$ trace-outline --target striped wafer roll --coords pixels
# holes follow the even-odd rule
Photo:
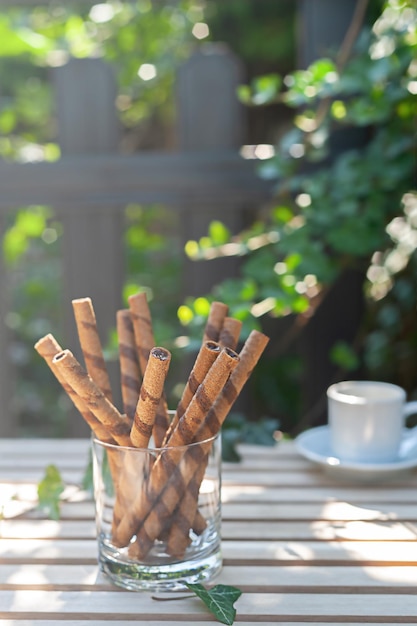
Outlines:
[[[60,368],[53,362],[53,358],[63,350],[51,333],[42,338],[35,344],[35,348],[38,352],[45,360],[63,388],[72,401],[74,405],[91,429],[96,438],[106,443],[115,444],[116,442],[109,432],[93,414],[82,399],[69,384],[61,372]],[[114,487],[117,487],[119,475],[119,469],[118,458],[113,449],[108,449],[108,461]],[[114,516],[118,524],[122,511],[116,502],[114,510]]]
[[[107,456],[115,454],[118,465],[117,481],[113,480],[114,492],[114,500],[112,524],[112,533],[116,532],[118,526],[126,511],[128,511],[132,502],[142,491],[149,475],[149,469],[153,458],[144,456],[138,458],[134,448],[123,448],[119,445],[107,450]]]
[[[171,357],[170,353],[163,348],[155,347],[151,349],[140,391],[139,399],[135,410],[134,419],[130,433],[132,445],[139,448],[146,448],[150,439],[157,409],[161,396]],[[132,502],[141,489],[136,458],[127,454],[124,458],[124,465],[119,474],[119,479],[115,493],[115,501],[112,524],[112,532],[115,532],[125,511],[129,508]]]
[[[269,338],[261,332],[254,330],[251,332],[239,354],[240,360],[209,412],[206,420],[197,434],[197,440],[201,440],[210,437],[220,429],[231,408],[251,374],[259,359],[269,342]]]
[[[155,341],[153,332],[151,315],[145,292],[140,292],[129,297],[128,302],[134,330],[134,335],[139,362],[142,375],[144,375],[150,351],[155,345]]]
[[[138,355],[141,372],[143,377],[145,371],[150,351],[155,345],[155,341],[153,332],[151,315],[145,292],[140,292],[129,297],[128,302],[132,318],[136,347]],[[164,396],[158,406],[153,432],[154,441],[156,447],[160,447],[165,436],[169,422],[168,409]]]
[[[205,417],[239,360],[238,354],[225,347],[214,362],[195,394],[185,413],[179,421],[170,439],[170,447],[162,450],[151,471],[148,491],[145,497],[134,502],[131,510],[122,520],[117,530],[118,540],[125,546],[133,535],[137,535],[129,550],[132,556],[143,558],[152,546],[153,542],[164,530],[171,516],[198,466],[190,455],[190,462],[184,464],[182,460],[186,451],[185,446],[192,442]]]
[[[219,344],[215,342],[209,341],[202,344],[185,386],[180,400],[177,406],[176,412],[172,420],[163,442],[163,446],[168,445],[169,439],[179,420],[183,416],[198,388],[204,379],[211,366],[220,353],[221,348]]]
[[[116,323],[119,346],[119,353],[121,380],[121,387],[124,412],[129,418],[133,419],[140,392],[141,382],[141,377],[137,353],[135,345],[134,331],[130,311],[127,309],[123,309],[116,312]]]
[[[209,313],[207,321],[205,327],[203,337],[203,342],[208,341],[218,341],[221,329],[223,325],[224,320],[228,312],[228,306],[222,302],[214,301],[211,304]]]
[[[169,419],[167,402],[164,394],[158,405],[157,409],[153,431],[153,436],[155,447],[160,448],[164,439],[166,433],[169,426]]]
[[[47,334],[36,342],[35,348],[42,358],[43,357],[53,373],[83,418],[91,429],[95,437],[106,443],[116,443],[108,431],[89,409],[83,400],[67,382],[60,370],[53,362],[53,358],[63,350],[52,334]]]
[[[206,471],[209,453],[209,449],[203,451],[200,446],[195,453],[202,454],[204,461],[198,465],[174,513],[169,529],[168,536],[166,540],[166,550],[169,555],[181,558],[190,542],[190,529],[192,528],[196,534],[200,534],[206,529],[206,520],[199,512],[197,508],[200,487]]]
[[[143,379],[138,402],[136,407],[133,424],[130,435],[132,443],[135,447],[146,448],[152,435],[157,409],[163,393],[164,385],[171,359],[171,355],[169,351],[160,347],[154,347],[150,351]]]
[[[142,497],[140,503],[135,501],[131,513],[137,512],[134,525],[125,527],[126,521],[125,516],[117,530],[117,536],[120,537],[120,531],[129,534],[136,535],[136,539],[129,547],[129,555],[135,558],[144,558],[151,548],[155,540],[169,531],[170,525],[175,519],[174,514],[176,507],[183,497],[192,478],[193,473],[197,473],[200,462],[191,455],[185,456],[184,450],[181,458],[173,458],[169,453],[174,449],[166,448],[159,457],[166,466],[165,475],[165,482],[160,490],[159,494],[153,489]],[[201,443],[198,447],[201,454],[205,457],[209,454],[208,443]],[[152,474],[157,462],[155,463],[149,479],[152,485]],[[162,472],[158,471],[158,479],[161,479]]]
[[[224,319],[222,328],[221,329],[218,341],[222,347],[228,347],[235,350],[238,344],[240,334],[241,330],[243,324],[241,320],[226,316]]]
[[[152,481],[153,471],[157,462],[163,463],[163,458],[168,455],[172,448],[163,448],[151,469],[146,486],[135,498],[125,510],[122,520],[112,536],[112,543],[121,548],[129,545],[129,555],[135,558],[143,558],[151,548],[155,541],[168,536],[170,524],[177,505],[184,494],[191,479],[190,471],[196,471],[197,467],[190,458],[186,459],[184,451],[177,450],[178,455],[174,462],[172,458],[167,459],[167,465],[170,469],[167,473],[166,481],[157,495],[150,489]],[[207,455],[210,452],[205,441],[202,445]],[[136,538],[135,544],[129,542]]]
[[[116,442],[120,445],[131,446],[130,433],[130,421],[121,415],[111,402],[107,399],[101,390],[95,383],[69,350],[63,350],[53,358],[52,363],[56,367],[60,374],[81,398],[88,408],[106,429]]]
[[[257,331],[252,331],[239,354],[240,360],[208,414],[206,419],[197,433],[196,441],[207,440],[219,431],[231,408],[265,349],[269,339],[266,335]],[[188,545],[190,528],[193,527],[196,532],[201,533],[203,529],[201,524],[203,520],[198,514],[197,508],[198,504],[197,500],[200,486],[208,460],[208,452],[205,456],[201,454],[199,466],[190,481],[185,495],[179,506],[176,518],[171,527],[167,545],[169,553],[180,557]],[[194,528],[195,521],[198,525]]]
[[[208,371],[202,382],[197,389],[184,414],[180,419],[170,438],[170,446],[184,446],[193,442],[207,415],[214,402],[226,383],[231,373],[236,367],[239,361],[239,356],[232,350],[228,348],[223,348]]]
[[[80,344],[82,350],[87,371],[96,384],[111,403],[112,395],[111,387],[102,349],[96,322],[96,318],[91,299],[89,298],[72,299],[73,310],[77,328]]]

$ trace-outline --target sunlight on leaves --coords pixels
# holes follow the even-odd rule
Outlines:
[[[194,317],[193,311],[190,307],[183,305],[178,308],[178,317],[182,325],[186,326],[187,325],[191,322]]]
[[[212,245],[221,245],[229,241],[230,237],[230,232],[227,228],[222,222],[218,221],[211,221],[209,228],[209,237],[210,235]]]

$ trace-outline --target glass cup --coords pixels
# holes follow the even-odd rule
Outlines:
[[[99,565],[102,571],[117,585],[130,590],[173,590],[185,588],[184,582],[202,582],[210,580],[220,571],[222,564],[220,532],[221,514],[221,438],[219,434],[210,439],[182,447],[150,448],[145,449],[112,445],[93,439],[93,471]]]

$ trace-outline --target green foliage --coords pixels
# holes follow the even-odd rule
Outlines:
[[[29,248],[31,239],[41,238],[47,226],[47,219],[49,215],[49,211],[44,207],[31,207],[17,212],[13,225],[5,233],[3,239],[3,253],[5,261],[11,265],[16,263]]]
[[[58,520],[60,516],[60,497],[66,487],[63,482],[59,471],[55,465],[48,465],[46,468],[44,477],[38,484],[37,492],[38,494],[38,507],[43,510],[50,519]]]
[[[94,494],[93,473],[93,465],[92,454],[90,451],[88,461],[83,474],[81,485],[84,491],[88,492],[91,496]]]
[[[233,605],[240,596],[242,592],[238,588],[227,585],[223,585],[219,584],[210,589],[206,589],[203,585],[197,583],[193,584],[185,582],[185,585],[201,599],[209,610],[219,622],[229,625],[233,625],[236,615],[236,610]]]
[[[70,55],[75,57],[100,56],[112,64],[119,83],[119,91],[116,103],[122,123],[127,130],[135,127],[135,133],[126,134],[126,148],[134,151],[139,136],[145,145],[149,140],[148,134],[154,130],[154,122],[157,118],[162,127],[171,121],[173,113],[173,102],[169,95],[173,90],[174,76],[178,63],[188,55],[193,42],[192,27],[202,16],[202,10],[194,0],[183,0],[173,3],[154,3],[143,0],[135,3],[103,3],[92,6],[84,3],[55,4],[53,10],[47,5],[40,5],[30,10],[23,6],[10,8],[0,17],[0,68],[3,78],[0,105],[0,129],[8,135],[0,138],[0,155],[9,159],[32,160],[53,159],[59,157],[59,150],[55,142],[56,129],[52,106],[53,101],[48,73],[50,68],[63,64]],[[141,77],[140,68],[144,63],[155,67],[155,78]]]
[[[361,356],[370,376],[395,380],[416,394],[417,374],[413,374],[417,348],[415,316],[417,286],[415,229],[417,198],[415,193],[416,45],[416,0],[373,2],[374,23],[359,38],[346,63],[335,57],[316,60],[309,68],[282,75],[271,74],[270,60],[279,67],[278,58],[291,56],[293,1],[205,3],[191,0],[163,4],[142,0],[135,3],[65,4],[28,8],[10,7],[0,18],[0,69],[3,79],[0,106],[0,158],[26,161],[59,159],[49,77],[50,69],[64,62],[69,56],[102,56],[114,66],[118,81],[117,107],[124,130],[123,148],[129,151],[162,144],[173,115],[172,90],[175,69],[196,42],[190,31],[196,22],[208,20],[213,40],[224,39],[222,34],[229,33],[232,47],[255,68],[262,67],[266,72],[238,90],[246,105],[257,107],[277,103],[294,117],[287,132],[280,132],[274,158],[259,163],[259,175],[275,183],[276,204],[260,214],[252,227],[234,238],[220,222],[212,223],[207,236],[187,244],[186,253],[195,260],[234,254],[240,258],[242,271],[238,280],[224,280],[208,297],[187,298],[179,310],[178,327],[173,328],[180,284],[179,242],[170,235],[175,227],[162,207],[128,207],[126,241],[128,275],[124,297],[140,288],[147,290],[157,324],[156,335],[161,343],[171,342],[183,325],[191,337],[190,350],[196,347],[212,298],[228,302],[232,314],[243,321],[243,338],[253,328],[263,328],[282,319],[293,318],[296,329],[304,328],[345,268],[359,269],[367,278],[364,286],[368,310],[360,341],[353,348],[336,342],[330,356],[341,369],[353,369]],[[60,266],[61,227],[48,207],[21,208],[11,219],[3,238],[3,258],[21,279],[13,284],[13,304],[6,322],[13,335],[11,360],[19,369],[19,386],[14,410],[24,418],[24,432],[43,434],[44,408],[54,406],[54,434],[60,434],[66,401],[45,368],[34,367],[33,343],[44,331],[60,334]],[[297,388],[303,368],[279,349],[260,378],[255,371],[255,385],[269,416],[278,402],[292,422],[301,408]],[[337,151],[338,138],[358,132],[366,139],[361,148]],[[139,75],[143,64],[154,66],[157,74],[147,81]],[[263,36],[254,33],[253,22],[261,18]],[[289,328],[285,343],[297,335]],[[275,16],[264,17],[274,4]]]
[[[227,418],[222,428],[222,456],[224,461],[236,462],[240,461],[240,456],[236,448],[237,444],[242,443],[249,443],[257,445],[272,446],[276,444],[275,434],[279,425],[276,419],[262,418],[256,421],[249,421],[244,415],[236,413],[231,413]]]
[[[136,292],[140,289],[146,291],[153,316],[154,332],[159,344],[175,351],[174,339],[179,329],[179,322],[176,327],[178,295],[181,289],[181,259],[177,220],[174,212],[165,207],[156,205],[148,206],[129,205],[126,210],[126,222],[125,241],[127,276],[124,288],[124,298],[126,302],[129,295]]]
[[[361,328],[358,342],[352,347],[336,341],[329,356],[342,372],[352,371],[363,361],[370,377],[393,379],[412,393],[417,393],[417,376],[411,363],[417,358],[415,310],[417,306],[415,270],[417,242],[416,229],[417,201],[415,171],[415,121],[417,113],[417,7],[414,0],[388,0],[379,11],[371,28],[364,28],[348,58],[341,62],[339,57],[318,59],[305,70],[297,70],[283,77],[263,76],[240,88],[240,98],[250,106],[278,102],[294,110],[292,125],[280,138],[272,158],[260,163],[260,176],[275,182],[275,206],[261,215],[252,228],[220,244],[209,236],[185,248],[191,259],[212,258],[230,252],[232,243],[236,255],[242,258],[241,278],[227,281],[216,287],[213,296],[229,303],[233,312],[245,308],[262,324],[273,318],[293,315],[295,330],[304,328],[339,277],[350,267],[366,276],[364,288],[368,313]],[[359,137],[358,147],[349,147],[349,141],[355,134]],[[342,150],[338,147],[343,137],[346,145]],[[291,331],[293,341],[299,333]]]
[[[128,152],[148,146],[157,147],[171,135],[164,130],[171,122],[173,111],[173,82],[178,63],[190,54],[190,48],[196,41],[192,33],[192,25],[204,18],[199,0],[183,0],[173,3],[152,3],[146,0],[133,3],[105,3],[94,5],[83,3],[7,7],[0,19],[0,71],[3,77],[0,104],[0,158],[21,161],[54,160],[61,156],[56,140],[57,131],[51,86],[51,69],[66,62],[69,57],[100,56],[112,65],[118,82],[117,108],[124,131],[122,148]],[[61,302],[61,226],[48,207],[27,207],[11,213],[7,229],[2,238],[3,257],[10,270],[11,306],[6,321],[12,336],[11,358],[17,375],[16,390],[13,406],[16,421],[22,425],[21,434],[60,436],[64,434],[64,417],[68,409],[68,400],[46,367],[39,367],[39,357],[33,349],[34,342],[46,332],[53,332],[57,338],[63,337]],[[146,289],[152,304],[156,326],[155,333],[160,343],[173,342],[172,320],[176,320],[180,277],[179,246],[171,232],[175,227],[168,211],[154,207],[126,207],[126,262],[128,275],[124,293],[125,297],[140,287]],[[155,67],[156,76],[149,80],[141,77],[140,68],[144,63]],[[109,356],[116,349],[114,344],[105,347]],[[166,246],[167,236],[172,242]]]
[[[0,104],[0,158],[23,162],[60,159],[51,78],[54,68],[66,63],[69,57],[101,57],[112,66],[117,82],[116,105],[123,131],[121,149],[127,153],[150,148],[171,147],[172,125],[174,114],[174,78],[178,66],[199,42],[191,31],[197,22],[210,22],[210,39],[228,40],[232,48],[249,63],[257,63],[260,57],[276,66],[276,58],[290,58],[292,37],[287,26],[293,15],[292,1],[276,8],[273,2],[265,2],[261,8],[256,1],[222,3],[197,0],[179,0],[175,2],[155,2],[139,0],[133,3],[104,2],[96,4],[55,2],[51,5],[11,4],[4,10],[0,19],[0,70],[2,77]],[[3,257],[10,271],[11,305],[6,321],[12,337],[11,358],[17,379],[12,410],[22,427],[19,434],[33,436],[63,436],[69,401],[33,348],[34,342],[44,333],[52,331],[57,338],[63,338],[61,302],[61,256],[62,226],[49,207],[23,207],[10,214],[6,230],[2,235]],[[171,349],[175,361],[177,350],[174,340],[181,328],[175,312],[184,286],[181,282],[181,250],[172,213],[159,206],[128,206],[126,210],[126,264],[128,276],[124,288],[124,299],[139,289],[145,290],[151,303],[157,341]],[[210,236],[219,245],[230,236],[221,223],[212,225]],[[279,38],[262,36],[253,29],[255,17],[261,29],[282,33]],[[104,348],[110,357],[116,353],[115,333]],[[193,323],[204,318],[201,308],[192,313]],[[153,68],[154,77],[143,75],[143,66]]]
[[[258,72],[276,71],[277,67],[286,70],[292,66],[295,53],[294,25],[295,21],[296,3],[292,0],[261,0],[226,0],[211,0],[205,4],[206,18],[210,26],[211,36],[214,41],[227,41],[232,49],[245,63],[250,73],[260,74]]]
[[[64,335],[62,309],[56,304],[62,302],[62,271],[61,260],[62,226],[49,207],[27,207],[10,216],[9,225],[3,237],[3,255],[14,281],[11,285],[13,292],[12,308],[5,321],[12,334],[11,358],[17,374],[17,386],[13,407],[23,435],[30,436],[63,436],[65,432],[65,420],[70,404],[69,399],[33,347],[36,341],[50,331],[60,340]],[[125,248],[127,276],[123,295],[127,304],[127,297],[141,289],[146,290],[149,299],[154,321],[154,332],[159,344],[167,346],[173,352],[173,361],[177,360],[178,350],[174,342],[180,326],[176,314],[181,278],[179,243],[173,234],[176,228],[173,218],[173,212],[158,206],[145,207],[131,205],[126,208]],[[106,358],[113,358],[117,353],[117,338],[115,333],[108,339],[104,338]],[[171,244],[165,245],[169,235]]]
[[[9,312],[6,316],[5,323],[11,336],[10,355],[11,365],[18,374],[12,408],[16,421],[21,424],[21,434],[44,436],[52,431],[57,436],[62,435],[63,421],[68,405],[68,399],[47,368],[39,367],[40,357],[33,348],[34,343],[44,334],[52,331],[57,338],[63,336],[61,308],[56,304],[61,300],[60,287],[62,281],[61,266],[59,262],[62,228],[49,207],[34,206],[21,209],[15,214],[9,216],[7,227],[3,235],[3,257],[10,277],[9,284],[12,298]]]
[[[360,364],[358,356],[352,348],[352,347],[345,343],[341,341],[334,344],[331,350],[331,357],[332,361],[338,365],[342,370],[347,372],[357,370]]]

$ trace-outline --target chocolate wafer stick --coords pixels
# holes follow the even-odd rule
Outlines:
[[[197,440],[205,439],[218,432],[221,427],[231,408],[251,374],[259,359],[266,347],[269,341],[269,337],[258,331],[252,330],[239,354],[240,360],[209,412],[206,420],[197,434]]]
[[[141,382],[141,377],[139,363],[135,343],[133,325],[129,309],[123,309],[116,312],[116,324],[119,347],[119,355],[121,379],[121,389],[124,412],[129,418],[133,419],[140,392]]]
[[[239,354],[240,360],[209,412],[206,419],[197,433],[196,441],[208,439],[219,431],[232,406],[255,367],[269,340],[267,336],[257,331],[252,331]],[[205,456],[201,453],[198,466],[189,483],[186,495],[180,503],[177,515],[178,521],[174,520],[170,530],[167,546],[169,553],[180,557],[188,545],[190,528],[194,526],[198,503],[196,497],[193,501],[193,495],[198,494],[200,486],[208,460],[208,452]],[[198,518],[199,527],[196,532],[202,532],[203,528],[200,523],[202,519]]]
[[[144,375],[150,351],[155,345],[155,341],[153,332],[151,315],[145,292],[139,292],[139,293],[129,296],[128,301],[132,321],[137,352],[142,375]]]
[[[239,361],[238,355],[232,350],[228,348],[223,348],[208,371],[202,382],[197,389],[184,414],[180,419],[170,438],[170,447],[181,446],[185,446],[193,442],[209,410],[215,401],[220,391],[226,383],[231,371],[236,368]]]
[[[43,357],[53,373],[83,418],[92,430],[95,437],[107,443],[115,443],[115,441],[108,431],[89,409],[83,400],[67,382],[60,370],[53,362],[53,358],[63,350],[52,334],[47,334],[36,342],[35,348],[39,354]]]
[[[151,437],[156,415],[157,409],[162,397],[164,385],[171,359],[171,355],[169,351],[160,347],[154,347],[150,351],[144,375],[130,436],[132,443],[135,447],[146,448]]]
[[[136,347],[138,355],[140,368],[143,376],[145,371],[150,351],[155,345],[155,341],[153,332],[151,315],[145,292],[140,292],[129,297],[128,302],[131,313],[135,339]],[[156,447],[160,447],[165,436],[169,423],[168,410],[164,395],[158,405],[153,432],[154,441]]]
[[[228,306],[222,302],[214,301],[211,304],[207,321],[205,327],[203,337],[203,342],[208,341],[218,341],[220,333],[223,323],[228,311]]]
[[[181,458],[169,455],[173,448],[167,448],[162,451],[161,461],[166,467],[165,482],[159,494],[152,491],[142,496],[140,504],[136,499],[132,506],[131,514],[136,512],[136,524],[139,520],[141,525],[137,528],[135,523],[129,527],[124,526],[127,520],[123,519],[117,530],[117,537],[121,538],[120,530],[127,534],[133,532],[137,539],[129,546],[129,555],[135,558],[143,558],[148,553],[156,539],[163,535],[170,525],[173,519],[172,515],[183,496],[194,474],[198,471],[199,463],[191,454],[186,456],[184,452]],[[199,453],[204,457],[209,454],[211,442],[198,443]],[[197,446],[192,446],[197,456]],[[163,474],[158,470],[158,479]],[[157,466],[155,461],[153,469]]]
[[[51,333],[39,339],[35,346],[35,350],[42,356],[73,403],[92,431],[95,437],[101,441],[111,444],[115,444],[116,442],[109,432],[88,408],[86,404],[70,385],[62,374],[60,368],[53,362],[53,358],[63,350]],[[107,452],[109,467],[115,489],[116,489],[119,477],[119,458],[115,452],[114,448],[109,448]],[[115,520],[113,527],[117,527],[119,521],[122,514],[122,510],[116,502],[113,515]]]
[[[182,447],[174,448],[170,447],[162,451],[154,465],[149,479],[149,488],[142,499],[136,499],[129,512],[127,511],[113,538],[117,545],[126,545],[134,534],[136,529],[149,513],[154,502],[163,490],[164,485],[176,470],[175,466],[180,460],[185,451]],[[180,424],[195,414],[197,418],[197,422],[192,430],[193,422],[191,420],[191,427],[186,436],[190,441],[201,423],[201,414],[206,410],[209,402],[213,403],[228,377],[232,368],[236,365],[238,356],[228,350],[223,350],[211,367],[203,382],[199,387],[185,414],[181,419],[175,430],[176,435],[173,445],[177,445],[180,441],[184,442],[184,436],[181,435]],[[213,395],[209,399],[209,394]],[[171,510],[175,507],[175,502]]]
[[[223,321],[223,325],[220,332],[218,342],[222,347],[228,347],[234,350],[236,350],[238,343],[241,330],[243,324],[242,321],[235,318],[226,316]]]
[[[69,350],[63,350],[53,358],[52,363],[56,367],[60,374],[81,398],[95,417],[99,420],[116,442],[120,445],[131,446],[130,433],[130,422],[127,418],[123,417],[95,383]]]
[[[151,349],[146,367],[134,416],[130,437],[133,446],[140,448],[146,448],[150,439],[157,409],[161,396],[171,357],[170,353],[163,348],[156,347]],[[138,492],[138,468],[135,456],[125,455],[123,468],[119,473],[119,479],[115,493],[116,497],[113,511],[112,532],[115,532],[124,512],[128,508]]]
[[[73,309],[81,348],[83,353],[85,364],[87,371],[109,401],[112,402],[112,394],[110,382],[106,367],[96,322],[96,318],[91,299],[89,298],[81,298],[72,300]]]
[[[203,381],[212,364],[218,356],[221,350],[220,344],[208,340],[208,342],[203,343],[198,353],[193,367],[191,371],[179,402],[174,416],[168,429],[165,437],[162,446],[170,445],[169,442],[170,437],[176,426],[179,420],[184,414],[199,386]]]
[[[190,530],[191,528],[199,535],[206,529],[206,519],[198,512],[198,500],[201,483],[204,477],[208,461],[210,451],[208,447],[204,450],[199,446],[194,452],[198,455],[202,454],[203,460],[195,469],[193,464],[189,471],[194,471],[174,514],[169,529],[168,536],[166,540],[166,550],[169,555],[181,558],[190,542]],[[184,460],[187,462],[189,456]]]
[[[185,454],[185,446],[192,441],[201,425],[208,411],[226,382],[231,372],[236,366],[239,360],[238,355],[230,349],[224,348],[214,362],[170,438],[170,447],[162,450],[151,471],[148,490],[144,497],[135,500],[130,511],[123,518],[117,530],[116,539],[119,545],[125,545],[136,532],[136,540],[130,547],[130,552],[133,556],[141,558],[146,555],[155,540],[164,529],[168,518],[172,513],[183,494],[191,476],[188,465],[184,467],[181,461]]]

